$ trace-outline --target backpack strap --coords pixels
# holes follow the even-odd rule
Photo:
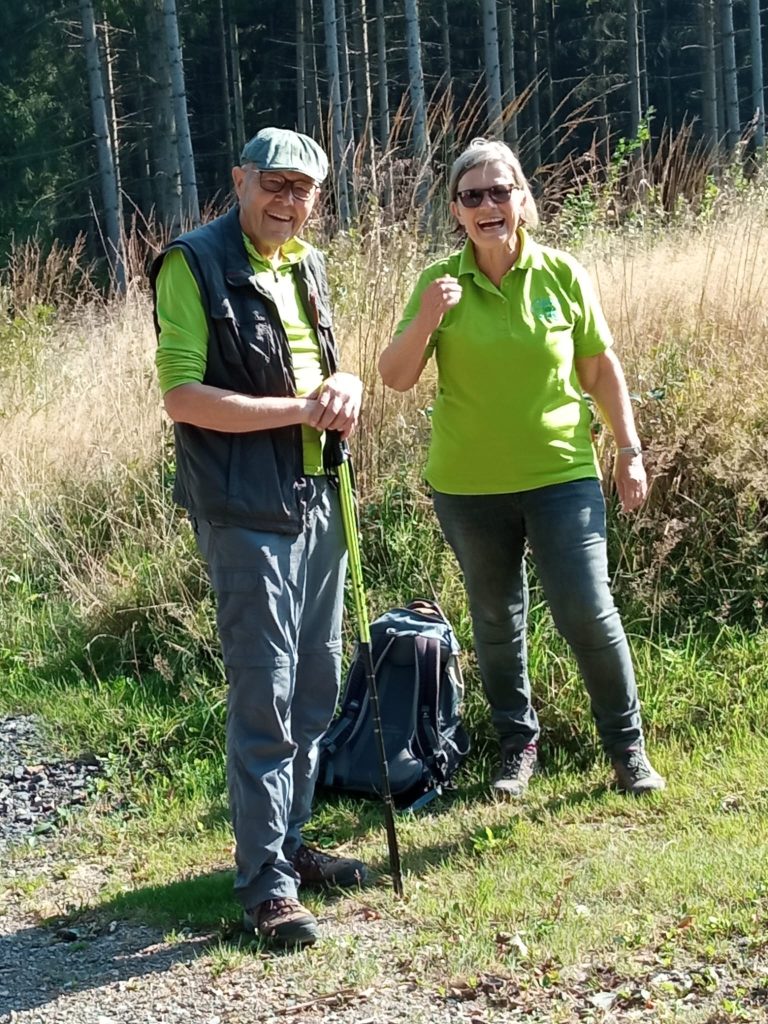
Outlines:
[[[347,743],[363,719],[368,693],[366,670],[363,660],[356,654],[351,665],[347,679],[341,708],[337,718],[333,721],[320,742],[320,751],[325,762],[322,780],[322,784],[328,788],[332,787],[334,779],[333,755],[342,746]],[[388,652],[395,638],[381,637],[373,641],[371,651],[376,671]]]
[[[417,735],[423,759],[435,778],[441,782],[447,781],[448,758],[442,749],[440,741],[438,711],[441,658],[441,645],[439,639],[432,637],[416,637],[414,641],[415,653],[416,676],[419,698],[417,729]]]

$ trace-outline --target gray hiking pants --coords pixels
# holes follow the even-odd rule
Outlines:
[[[296,897],[298,877],[289,861],[301,842],[300,832],[310,815],[317,772],[318,742],[334,713],[340,685],[341,653],[341,624],[346,553],[338,495],[323,477],[307,478],[307,511],[304,530],[297,536],[256,531],[197,520],[194,524],[201,553],[206,560],[217,601],[217,621],[228,683],[227,766],[231,816],[236,842],[235,896],[247,909],[276,896]]]

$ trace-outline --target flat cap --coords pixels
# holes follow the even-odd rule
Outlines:
[[[286,129],[269,127],[261,130],[245,144],[240,159],[241,163],[252,163],[261,170],[292,171],[305,174],[319,184],[326,178],[328,171],[328,159],[321,147],[311,137]]]

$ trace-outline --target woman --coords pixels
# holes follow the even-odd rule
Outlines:
[[[523,547],[527,541],[556,625],[573,650],[587,688],[600,737],[621,789],[637,795],[666,786],[646,757],[635,678],[626,637],[609,589],[604,504],[590,430],[590,412],[582,392],[592,395],[616,440],[615,481],[623,510],[636,509],[648,491],[640,445],[622,369],[612,349],[612,338],[585,270],[569,255],[537,244],[525,229],[538,223],[534,200],[517,158],[504,143],[477,138],[454,163],[449,179],[450,210],[468,237],[462,250],[429,266],[419,278],[394,338],[380,357],[379,368],[385,384],[402,392],[416,385],[432,352],[437,358],[438,384],[426,474],[439,523],[461,566],[469,599],[479,668],[500,742],[501,764],[493,785],[500,794],[520,796],[537,766],[538,721],[531,703],[525,636],[528,595]]]

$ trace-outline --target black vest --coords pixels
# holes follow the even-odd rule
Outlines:
[[[237,206],[223,216],[174,240],[154,262],[149,276],[153,291],[164,257],[171,248],[181,249],[197,282],[208,323],[208,349],[204,384],[254,396],[289,397],[297,393],[288,339],[272,298],[256,286],[242,236]],[[302,529],[305,485],[300,425],[248,433],[224,433],[177,422],[174,426],[177,458],[174,498],[193,515],[216,523],[284,533],[297,533]],[[304,308],[317,333],[325,372],[332,374],[338,366],[329,312],[328,287],[322,255],[314,249],[292,268]],[[155,330],[160,331],[155,313]]]

